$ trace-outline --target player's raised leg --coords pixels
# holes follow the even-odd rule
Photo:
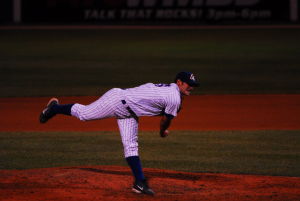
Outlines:
[[[74,104],[59,104],[58,98],[52,98],[48,103],[45,109],[41,112],[40,117],[40,123],[45,123],[57,114],[62,114],[66,115],[73,116],[83,121],[86,121],[107,118],[115,116],[115,108],[117,104],[121,104],[120,99],[118,96],[118,90],[112,89],[107,92],[97,100],[87,105],[83,105],[78,103]]]

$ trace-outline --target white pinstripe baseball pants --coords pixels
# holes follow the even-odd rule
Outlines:
[[[124,154],[125,158],[132,156],[138,156],[138,121],[130,115],[129,111],[126,108],[124,104],[120,101],[123,100],[122,89],[115,88],[110,90],[94,102],[88,105],[84,105],[76,103],[71,109],[71,115],[83,121],[95,120],[113,117],[117,118],[117,122],[119,127],[121,137],[124,150]]]

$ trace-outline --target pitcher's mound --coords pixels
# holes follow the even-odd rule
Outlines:
[[[25,170],[0,170],[0,200],[11,201],[50,201],[94,201],[115,200],[119,201],[138,200],[176,200],[180,201],[189,200],[193,201],[197,200],[210,201],[251,201],[255,200],[260,201],[272,200],[281,201],[293,201],[300,200],[300,178],[296,177],[277,177],[263,176],[198,173],[179,172],[166,170],[150,169],[145,168],[145,174],[149,179],[149,183],[151,187],[156,193],[154,197],[136,194],[131,191],[131,186],[133,181],[130,170],[126,167],[108,166],[85,166],[83,167],[70,167],[48,168]]]

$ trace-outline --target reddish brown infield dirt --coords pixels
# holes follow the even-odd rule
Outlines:
[[[145,169],[145,174],[150,180],[151,186],[156,193],[154,197],[143,195],[138,195],[131,192],[132,175],[128,167],[104,166],[82,167],[64,167],[26,170],[0,170],[0,201],[46,201],[50,200],[61,201],[89,201],[112,200],[172,200],[239,201],[271,201],[300,201],[300,177],[281,177],[246,175],[239,175],[204,173],[192,173],[153,169]],[[210,130],[300,130],[300,95],[205,95],[187,97],[184,103],[182,111],[172,124],[171,130]],[[114,119],[89,122],[81,122],[73,118],[57,117],[44,125],[38,124],[38,116],[41,110],[47,102],[49,98],[0,98],[0,112],[1,132],[52,131],[117,131],[117,125]],[[141,118],[140,125],[140,131],[158,131],[159,118]],[[61,103],[79,102],[86,105],[98,97],[60,97]]]

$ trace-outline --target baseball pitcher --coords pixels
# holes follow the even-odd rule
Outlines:
[[[78,103],[74,104],[60,104],[57,98],[51,98],[46,107],[41,113],[39,119],[41,123],[45,123],[57,114],[62,114],[76,117],[77,118],[82,121],[97,120],[107,118],[116,117],[123,145],[125,158],[132,171],[134,178],[134,183],[132,189],[134,193],[141,193],[149,195],[154,195],[154,191],[149,186],[143,172],[138,150],[138,124],[140,116],[154,116],[161,115],[162,117],[160,123],[160,136],[165,137],[169,135],[168,129],[173,118],[176,117],[180,109],[182,102],[182,97],[190,95],[193,88],[199,85],[192,73],[188,72],[179,72],[175,78],[174,83],[166,84],[157,84],[149,83],[133,88],[124,89],[114,88],[108,91],[96,101],[88,105],[83,105]]]

